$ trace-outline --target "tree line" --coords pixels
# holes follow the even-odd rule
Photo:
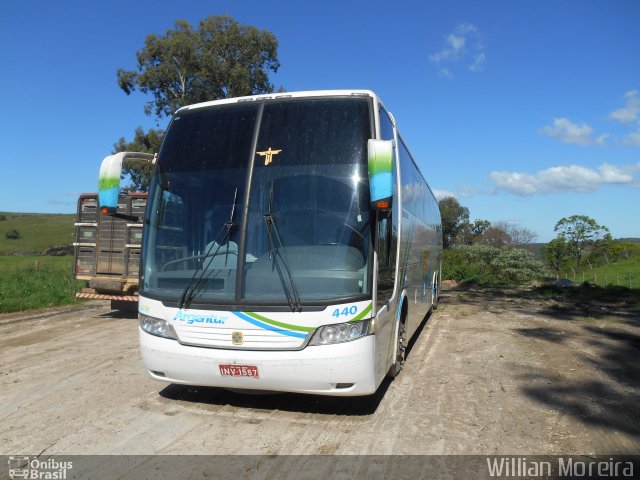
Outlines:
[[[542,262],[534,258],[525,247],[536,239],[536,234],[527,228],[505,221],[491,222],[482,218],[470,222],[469,209],[461,205],[455,197],[449,196],[439,200],[443,237],[444,252],[443,273],[444,278],[459,281],[470,281],[486,285],[517,285],[543,278],[549,277],[549,272]]]
[[[640,245],[625,241],[614,241],[608,228],[586,215],[573,215],[559,219],[554,226],[556,237],[540,247],[540,260],[535,259],[532,254],[536,234],[527,228],[504,221],[491,222],[483,219],[470,221],[468,208],[463,206],[455,197],[448,196],[439,201],[445,250],[444,277],[456,280],[470,280],[488,284],[509,284],[556,278],[563,272],[581,270],[587,265],[591,268],[627,258],[640,251]]]
[[[477,219],[471,223],[469,216],[469,209],[461,205],[455,197],[449,196],[440,199],[439,204],[443,233],[443,240],[444,248],[460,245],[484,245],[498,248],[523,247],[533,242],[537,236],[534,232],[524,227],[505,221],[490,222],[484,219]]]
[[[604,264],[608,264],[626,258],[638,250],[638,245],[627,241],[613,240],[608,227],[599,224],[592,218],[582,215],[574,215],[569,217],[562,218],[556,223],[554,230],[557,236],[541,248],[541,255],[551,269],[558,275],[563,271],[573,270],[573,272],[585,268],[585,263],[590,268]]]

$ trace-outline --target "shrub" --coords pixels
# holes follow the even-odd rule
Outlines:
[[[75,295],[82,285],[82,282],[74,280],[70,274],[72,259],[68,257],[28,257],[24,256],[6,257],[0,256],[0,313],[11,312],[75,303]]]
[[[20,238],[20,233],[16,230],[11,230],[6,233],[6,238],[9,239],[16,239]]]
[[[472,281],[479,284],[492,285],[520,285],[534,280],[547,278],[551,275],[540,261],[534,259],[528,251],[516,248],[502,249],[484,245],[474,245],[468,246],[464,245],[445,250],[444,267],[443,273],[445,278],[460,281]]]

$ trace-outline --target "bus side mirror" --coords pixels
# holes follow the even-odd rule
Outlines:
[[[122,169],[122,165],[124,161],[139,161],[153,163],[155,158],[154,154],[134,152],[120,152],[106,157],[105,157],[100,167],[98,187],[99,189],[98,197],[99,203],[99,211],[103,214],[112,216],[116,215],[118,204],[118,198],[120,190],[120,180]]]
[[[371,207],[375,210],[387,211],[391,209],[393,193],[393,141],[377,140],[369,139],[367,144],[368,152],[368,167]]]

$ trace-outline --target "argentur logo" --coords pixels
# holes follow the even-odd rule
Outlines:
[[[67,471],[73,468],[73,462],[69,461],[60,461],[53,458],[48,458],[44,460],[37,457],[23,456],[9,456],[8,460],[9,478],[14,479],[53,480],[63,480],[67,479]]]
[[[201,315],[197,314],[186,313],[182,310],[178,310],[173,319],[175,321],[185,322],[190,325],[195,324],[217,324],[224,325],[228,317],[226,316],[220,316],[213,314],[206,316]]]

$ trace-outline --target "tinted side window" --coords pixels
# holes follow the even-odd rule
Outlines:
[[[393,125],[388,115],[382,108],[379,112],[380,120],[380,127],[381,139],[386,140],[393,140],[394,138]]]
[[[423,202],[424,199],[422,190],[423,186],[422,178],[405,144],[400,139],[399,144],[399,149],[400,161],[402,173],[401,177],[403,198],[403,206],[410,212],[419,218],[424,219]]]
[[[185,245],[186,241],[186,236],[183,228],[184,210],[184,202],[182,197],[174,193],[167,191],[163,191],[159,205],[159,210],[157,220],[157,234],[155,254],[155,263],[158,265],[170,265],[166,271],[180,270],[184,270],[185,265],[176,260],[184,256],[183,250],[177,246]]]

